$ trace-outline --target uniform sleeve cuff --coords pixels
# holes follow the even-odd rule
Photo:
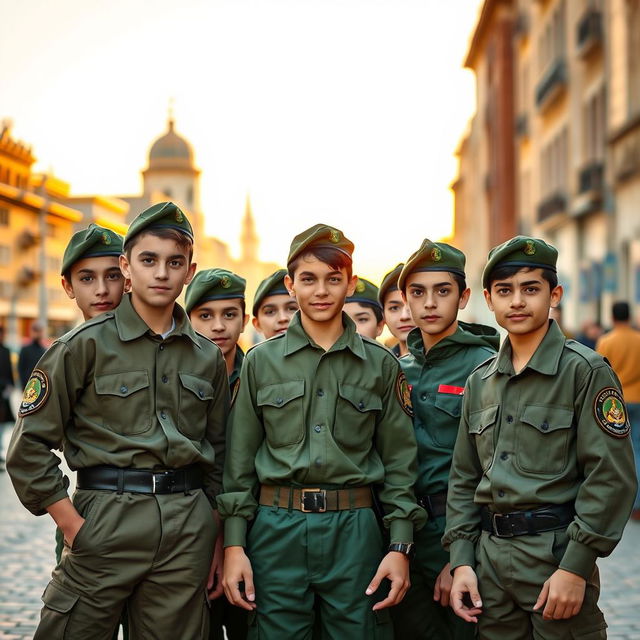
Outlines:
[[[413,538],[414,526],[412,521],[407,519],[394,519],[390,524],[390,543],[408,543],[413,542]]]
[[[46,508],[55,503],[68,497],[68,492],[64,487],[54,494],[50,496],[41,502],[38,509],[31,511],[36,515],[42,515],[46,513]]]
[[[458,566],[468,566],[475,568],[476,561],[475,554],[475,547],[474,543],[466,539],[459,539],[452,541],[449,548],[450,558],[451,574]]]
[[[580,576],[586,580],[589,580],[593,572],[594,566],[598,555],[593,549],[575,540],[570,540],[559,567],[560,568]]]
[[[224,538],[224,547],[235,546],[240,546],[245,547],[246,543],[247,519],[236,516],[228,517],[224,522],[225,531]]]

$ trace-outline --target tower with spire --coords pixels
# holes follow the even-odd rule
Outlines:
[[[252,211],[249,193],[246,194],[245,209],[242,221],[242,226],[240,239],[241,249],[241,260],[245,263],[258,262],[259,238],[255,228],[255,223]]]

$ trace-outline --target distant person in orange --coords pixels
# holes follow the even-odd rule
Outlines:
[[[596,344],[596,350],[608,359],[620,380],[631,427],[631,436],[634,450],[636,466],[636,473],[640,476],[640,332],[631,326],[630,309],[628,302],[620,301],[613,304],[612,309],[613,329],[601,337]],[[631,516],[633,520],[640,520],[640,492],[639,490]]]

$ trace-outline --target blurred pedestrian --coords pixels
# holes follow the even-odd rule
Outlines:
[[[598,340],[596,350],[609,360],[621,383],[631,429],[631,436],[634,450],[637,475],[640,475],[640,332],[631,326],[631,321],[629,304],[623,300],[613,303],[612,310],[613,329]],[[636,497],[631,517],[636,520],[640,520],[640,490]]]
[[[4,344],[5,332],[4,327],[0,326],[0,465],[4,463],[4,454],[3,437],[5,429],[5,425],[13,422],[14,418],[9,403],[9,396],[14,385],[14,379],[10,357],[10,351]],[[0,466],[0,470],[5,467]]]
[[[594,350],[596,349],[596,344],[599,338],[603,335],[604,331],[603,326],[598,322],[590,319],[583,322],[580,333],[574,338],[582,344]]]
[[[30,331],[31,342],[21,348],[19,355],[18,364],[18,371],[22,388],[26,385],[36,364],[45,352],[46,348],[42,343],[42,339],[44,335],[44,328],[40,322],[37,321],[32,323]]]

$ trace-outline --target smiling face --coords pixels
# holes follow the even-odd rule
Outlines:
[[[194,329],[218,345],[225,356],[231,353],[235,348],[240,336],[244,330],[249,316],[243,313],[242,298],[226,299],[207,301],[193,308],[190,312],[189,316]]]
[[[425,345],[430,346],[456,331],[458,310],[464,309],[469,299],[470,291],[467,287],[461,294],[458,285],[451,273],[442,271],[418,271],[410,274],[406,281],[406,299],[411,311],[411,316],[416,325],[420,328]]]
[[[259,332],[267,339],[285,332],[293,316],[298,309],[298,304],[295,299],[286,294],[277,294],[265,297],[252,321],[254,327]]]
[[[550,308],[555,307],[559,304],[562,296],[562,287],[559,285],[552,289],[548,281],[544,279],[541,268],[530,269],[525,267],[509,277],[499,278],[490,282],[490,289],[484,291],[485,299],[490,309],[494,312],[497,323],[511,334],[523,336],[547,329]]]
[[[67,277],[63,276],[62,285],[69,298],[74,299],[82,313],[85,321],[107,311],[115,309],[120,303],[123,293],[125,281],[119,266],[119,260],[117,256],[102,256],[82,259],[71,266]]]
[[[186,284],[190,282],[195,272],[196,264],[190,262],[190,253],[188,247],[182,247],[173,240],[142,232],[127,254],[120,256],[120,267],[125,277],[131,281],[132,301],[136,310],[149,309],[158,310],[172,306]]]
[[[401,342],[406,342],[408,333],[416,326],[412,319],[409,305],[403,300],[401,292],[396,289],[386,294],[384,302],[384,319],[386,324],[393,336]]]

